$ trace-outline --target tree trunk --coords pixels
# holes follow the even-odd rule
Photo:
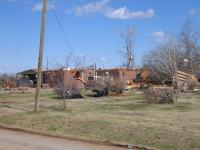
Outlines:
[[[68,99],[64,98],[64,110],[68,109],[67,108],[67,100]]]

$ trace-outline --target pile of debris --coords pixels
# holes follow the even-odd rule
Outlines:
[[[15,81],[9,80],[0,80],[0,89],[9,90],[15,88],[16,88],[16,85]]]
[[[181,71],[177,71],[176,73],[176,77],[175,77],[178,83],[181,90],[181,91],[185,92],[187,91],[191,91],[200,90],[200,83],[198,79],[199,79],[198,76],[198,75],[189,74]]]
[[[144,92],[144,97],[148,102],[149,103],[164,104],[166,104],[175,103],[177,99],[177,94],[178,94],[174,88],[172,87],[152,87],[148,89]]]

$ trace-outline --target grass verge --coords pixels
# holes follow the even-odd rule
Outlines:
[[[181,97],[177,104],[169,105],[147,104],[142,98],[141,94],[133,94],[130,96],[126,96],[95,98],[88,98],[69,101],[67,111],[62,111],[63,104],[62,100],[56,99],[54,94],[51,92],[43,92],[41,96],[41,112],[37,114],[31,113],[34,105],[34,95],[30,93],[28,94],[0,94],[0,102],[9,102],[8,105],[13,107],[17,107],[30,110],[30,112],[19,110],[0,107],[0,125],[9,127],[25,129],[31,131],[35,131],[54,135],[58,135],[78,139],[101,141],[108,141],[118,143],[138,145],[152,147],[157,149],[174,150],[189,150],[187,149],[194,150],[200,149],[200,117],[199,119],[200,111],[200,103],[197,95],[187,94]]]

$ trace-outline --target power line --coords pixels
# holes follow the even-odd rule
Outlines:
[[[62,34],[66,44],[70,50],[70,51],[74,51],[74,50],[68,39],[68,38],[62,25],[54,9],[52,9],[53,17],[54,15],[57,24]]]

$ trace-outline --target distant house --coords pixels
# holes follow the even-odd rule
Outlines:
[[[17,73],[17,83],[16,83],[18,87],[34,87],[32,86],[36,85],[37,81],[37,69],[30,69],[28,70],[27,70]]]
[[[27,70],[17,73],[17,81],[16,85],[19,87],[35,87],[37,83],[37,69],[30,69],[28,70]],[[44,76],[43,72],[45,71],[42,71],[42,86],[43,84]]]

